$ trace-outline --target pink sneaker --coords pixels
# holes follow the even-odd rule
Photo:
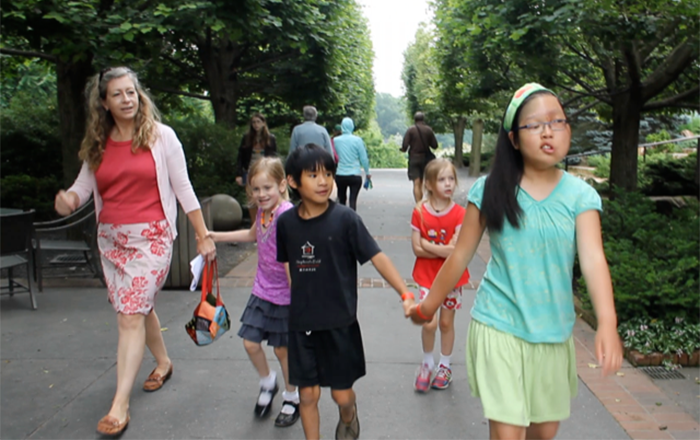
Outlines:
[[[431,387],[435,389],[440,389],[440,390],[448,388],[452,380],[452,373],[450,368],[440,364],[437,373],[433,379]]]
[[[415,390],[418,392],[425,393],[429,390],[430,384],[431,375],[432,371],[427,364],[422,364],[416,378],[415,385]]]

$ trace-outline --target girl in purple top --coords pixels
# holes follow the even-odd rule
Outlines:
[[[255,222],[250,229],[231,232],[210,232],[209,236],[216,242],[258,242],[258,265],[252,293],[241,318],[242,324],[238,334],[244,341],[244,346],[253,364],[260,376],[260,392],[254,410],[256,416],[263,417],[269,413],[273,399],[278,390],[275,371],[269,368],[261,342],[266,339],[268,346],[272,346],[282,368],[286,388],[283,394],[283,404],[280,412],[275,421],[276,426],[284,427],[293,425],[299,418],[299,395],[297,389],[289,383],[287,355],[288,337],[288,323],[290,296],[289,265],[277,262],[276,229],[278,215],[294,206],[288,201],[288,194],[284,169],[280,159],[267,157],[255,162],[248,171],[247,191],[249,200],[254,200],[258,208]]]

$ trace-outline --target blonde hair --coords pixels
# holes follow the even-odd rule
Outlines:
[[[134,118],[134,132],[132,146],[133,153],[140,149],[150,150],[156,141],[158,135],[157,124],[160,120],[160,115],[148,92],[142,87],[136,74],[130,69],[126,67],[114,67],[105,69],[91,78],[86,86],[87,108],[88,115],[85,135],[82,141],[79,156],[81,160],[87,162],[91,170],[97,170],[102,160],[104,151],[109,135],[115,124],[112,114],[103,108],[103,102],[106,98],[108,85],[111,80],[125,76],[129,76],[133,83],[139,99],[138,110]]]
[[[416,204],[416,208],[418,211],[421,218],[421,223],[423,220],[422,205],[427,201],[429,201],[433,194],[428,185],[432,186],[434,187],[437,183],[439,175],[444,169],[449,168],[453,172],[455,180],[455,188],[458,184],[458,178],[456,168],[450,160],[443,158],[437,158],[430,161],[425,168],[423,178],[423,199]]]
[[[265,173],[273,179],[278,185],[287,180],[282,162],[278,157],[265,157],[253,162],[248,171],[247,177],[246,188],[247,199],[249,200],[249,207],[254,207],[253,194],[251,183],[254,177],[261,173]],[[281,195],[284,200],[289,200],[288,188]]]

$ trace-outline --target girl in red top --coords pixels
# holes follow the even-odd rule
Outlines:
[[[452,199],[457,183],[456,169],[448,159],[435,159],[426,166],[424,174],[424,198],[414,209],[411,222],[413,251],[417,258],[413,272],[413,278],[420,288],[420,301],[426,297],[434,280],[447,257],[452,253],[465,212],[463,207],[455,203]],[[469,282],[469,273],[466,269],[458,283],[442,304],[439,320],[441,333],[441,358],[431,384],[431,376],[435,367],[433,351],[438,322],[437,315],[422,327],[422,342],[424,358],[415,381],[415,389],[419,392],[427,392],[430,387],[437,389],[447,389],[452,379],[450,360],[455,339],[454,323],[455,313],[461,306],[462,286]]]

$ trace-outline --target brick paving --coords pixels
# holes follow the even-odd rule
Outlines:
[[[633,440],[652,439],[700,439],[700,426],[693,417],[674,402],[642,372],[636,369],[625,360],[619,374],[603,378],[595,357],[595,331],[579,317],[574,328],[578,375],[583,382],[600,401]],[[254,253],[219,280],[222,287],[252,287],[257,263],[257,253]],[[362,288],[384,288],[391,287],[381,278],[360,278],[357,285]],[[485,234],[477,249],[477,256],[487,263],[490,258],[489,237]],[[377,236],[376,240],[411,240],[406,236]],[[480,280],[470,280],[470,289],[477,289]],[[407,286],[416,286],[412,279],[406,279]]]

